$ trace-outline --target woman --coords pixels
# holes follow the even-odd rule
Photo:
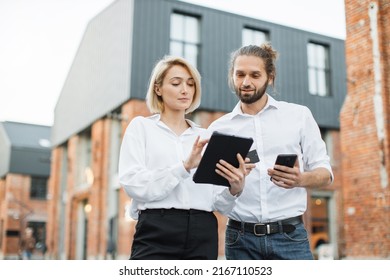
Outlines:
[[[217,221],[212,211],[216,210],[227,214],[234,206],[236,197],[243,189],[247,166],[242,158],[238,156],[240,166],[236,168],[223,161],[215,167],[217,173],[229,180],[231,187],[195,184],[192,180],[192,174],[200,162],[202,149],[209,140],[200,140],[200,135],[205,131],[184,116],[192,112],[199,106],[201,98],[200,76],[197,70],[182,58],[167,56],[158,62],[152,72],[146,99],[147,106],[154,115],[150,117],[135,117],[127,127],[123,140],[120,153],[119,170],[120,182],[127,194],[132,198],[131,215],[134,219],[138,219],[130,259],[171,259],[218,259],[218,244]]]

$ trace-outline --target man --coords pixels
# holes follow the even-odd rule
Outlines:
[[[225,250],[227,259],[313,259],[306,230],[302,221],[302,216],[306,210],[307,202],[307,188],[316,188],[328,185],[332,182],[333,176],[325,145],[321,138],[319,129],[308,107],[290,103],[277,101],[266,93],[267,86],[273,85],[276,77],[275,64],[277,53],[268,43],[261,46],[245,46],[232,53],[229,74],[229,84],[240,100],[232,112],[225,115],[211,124],[208,130],[254,138],[254,143],[251,149],[252,153],[256,150],[258,157],[257,165],[245,179],[245,188],[236,201],[236,205],[230,214],[226,231]],[[275,165],[276,156],[280,154],[294,154],[298,156],[293,167]]]
[[[36,242],[36,241],[33,235],[33,229],[29,227],[28,226],[25,230],[25,236],[22,238],[20,246],[22,248],[20,248],[23,260],[30,260],[32,257],[33,252],[35,248]]]

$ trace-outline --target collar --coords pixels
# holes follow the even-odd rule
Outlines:
[[[155,114],[153,115],[148,117],[148,119],[152,120],[153,121],[157,124],[160,123],[161,115],[159,114]],[[192,121],[188,119],[185,119],[187,123],[188,123],[191,128],[197,128],[201,126]],[[164,126],[166,126],[165,123]]]
[[[267,103],[266,104],[262,110],[255,115],[257,115],[266,110],[273,108],[278,109],[280,106],[279,101],[276,100],[267,93],[266,93],[268,97]],[[239,101],[231,112],[230,119],[232,119],[238,116],[247,117],[252,115],[245,114],[242,110],[241,107],[241,101]]]

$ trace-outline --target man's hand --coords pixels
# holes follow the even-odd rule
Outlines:
[[[245,184],[245,178],[251,171],[255,166],[255,164],[248,163],[250,159],[246,159],[247,163],[244,160],[240,154],[237,154],[237,158],[239,163],[239,167],[237,168],[225,161],[221,160],[217,163],[215,172],[229,181],[230,185],[230,192],[232,195],[236,195],[242,192],[244,188]]]
[[[296,161],[293,168],[281,165],[275,165],[273,169],[268,169],[268,174],[271,178],[271,181],[276,185],[283,188],[290,189],[296,187],[301,186],[302,176],[302,172],[301,174],[299,166],[299,162],[297,159]]]
[[[283,188],[287,189],[291,189],[295,187],[299,187],[312,188],[312,189],[326,186],[332,183],[332,175],[326,168],[320,167],[309,171],[301,172],[299,166],[299,161],[297,160],[294,167],[290,168],[285,166],[275,165],[273,169],[268,169],[268,174],[271,178],[271,181],[276,185]]]

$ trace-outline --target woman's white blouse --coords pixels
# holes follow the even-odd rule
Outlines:
[[[224,214],[229,213],[234,206],[236,198],[230,194],[229,189],[225,187],[206,184],[197,184],[193,182],[192,177],[195,170],[188,173],[183,166],[183,161],[187,158],[198,135],[206,135],[204,130],[188,120],[190,127],[178,137],[172,130],[160,121],[160,114],[147,117],[135,117],[127,127],[121,146],[119,162],[119,180],[125,191],[132,199],[130,214],[132,218],[138,219],[138,211],[146,209],[159,208],[195,209],[209,211],[218,211]]]

